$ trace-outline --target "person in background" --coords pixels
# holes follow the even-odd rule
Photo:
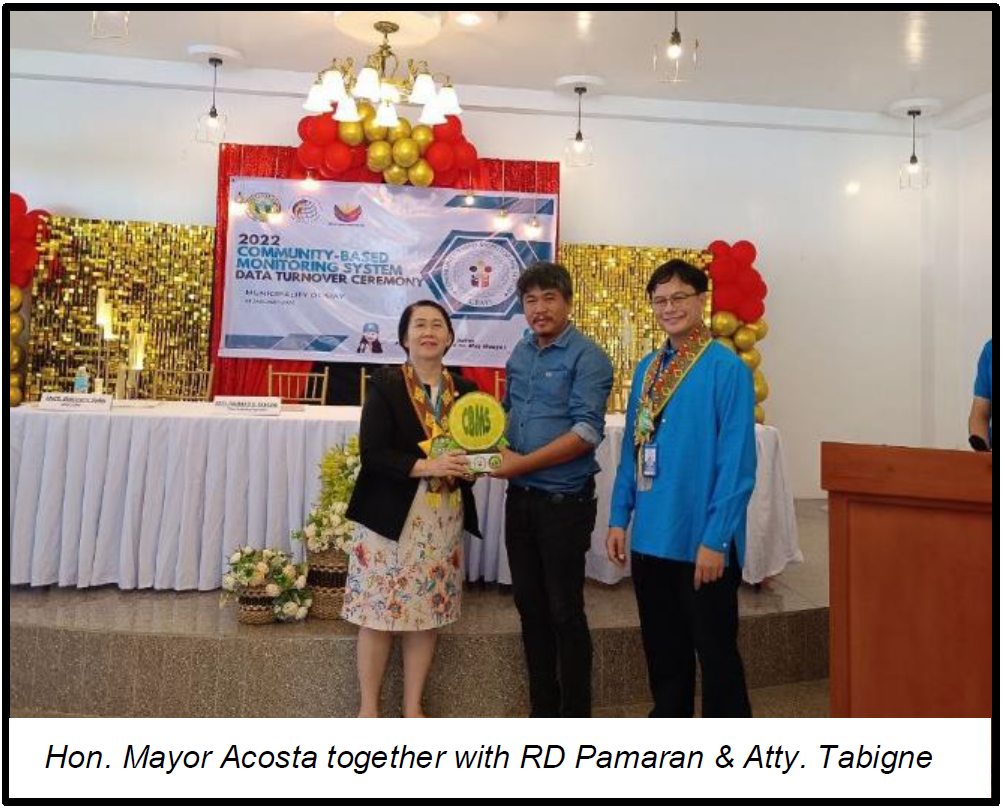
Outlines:
[[[459,619],[462,582],[461,554],[463,531],[480,536],[468,463],[462,452],[446,453],[434,458],[427,457],[421,445],[443,429],[455,399],[477,388],[472,383],[444,369],[442,359],[455,337],[448,313],[437,302],[423,301],[407,306],[399,321],[399,342],[409,356],[405,365],[384,367],[373,374],[361,416],[360,437],[361,471],[345,516],[360,526],[350,558],[343,611],[344,620],[359,626],[357,659],[361,698],[359,717],[377,717],[382,684],[394,634],[402,635],[404,671],[404,717],[423,717],[422,694],[436,644],[436,630]]]
[[[506,502],[506,542],[514,598],[520,616],[533,717],[587,717],[591,715],[592,644],[584,607],[585,556],[590,546],[596,515],[594,475],[599,471],[594,452],[603,439],[607,401],[613,382],[613,366],[604,351],[571,324],[572,280],[562,265],[542,262],[529,267],[519,278],[518,291],[530,329],[516,346],[506,366],[507,382],[503,405],[508,413],[507,436],[511,449],[503,452],[503,464],[494,476],[510,479]]]
[[[969,418],[970,443],[975,450],[992,451],[993,379],[993,342],[991,338],[984,346],[978,362],[973,401]]]
[[[366,323],[363,328],[363,333],[356,353],[367,353],[379,354],[384,353],[379,338],[379,326],[375,323]]]
[[[746,717],[751,715],[742,662],[738,649],[738,591],[745,546],[746,512],[756,478],[753,376],[737,356],[715,341],[703,322],[708,284],[707,274],[683,260],[672,260],[655,269],[646,288],[656,320],[667,336],[664,346],[643,359],[634,374],[620,456],[612,497],[607,548],[611,562],[626,564],[626,529],[633,519],[631,568],[654,707],[650,717],[693,717],[696,657],[700,659],[704,717]]]

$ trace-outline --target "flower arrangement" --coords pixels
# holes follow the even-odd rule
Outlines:
[[[277,618],[281,620],[303,620],[312,602],[307,585],[307,563],[294,564],[290,555],[284,552],[270,549],[256,550],[245,546],[232,554],[229,560],[229,572],[224,575],[222,584],[226,593],[246,594],[251,589],[273,599],[273,609]],[[287,604],[294,604],[293,608],[287,608]]]
[[[353,541],[355,524],[344,517],[361,468],[361,463],[358,436],[353,436],[344,445],[334,446],[324,456],[320,465],[320,477],[321,489],[318,502],[309,515],[306,524],[292,535],[293,540],[303,542],[309,551],[318,553],[333,549],[350,552]]]

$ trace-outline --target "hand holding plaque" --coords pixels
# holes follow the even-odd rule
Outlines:
[[[458,449],[466,452],[471,472],[475,474],[489,473],[499,468],[502,460],[499,448],[507,444],[505,437],[506,416],[503,407],[497,399],[487,393],[473,392],[460,397],[452,406],[447,422],[448,434],[439,436],[433,441],[431,457]]]

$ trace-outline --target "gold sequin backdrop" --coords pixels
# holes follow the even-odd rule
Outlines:
[[[215,228],[55,217],[49,222],[49,237],[40,247],[43,268],[54,255],[58,262],[58,273],[48,281],[46,268],[37,272],[33,286],[26,390],[33,399],[43,391],[69,391],[77,367],[86,364],[93,378],[101,353],[101,331],[96,323],[97,291],[104,289],[112,311],[112,329],[118,339],[108,343],[110,385],[114,385],[117,367],[128,358],[130,338],[135,330],[146,335],[145,370],[206,370],[209,365],[210,324]]]
[[[560,246],[560,259],[572,275],[575,293],[573,315],[576,324],[608,353],[614,366],[614,385],[610,400],[610,409],[616,411],[625,409],[634,370],[642,357],[664,341],[664,335],[655,320],[644,289],[652,272],[661,264],[672,259],[683,259],[704,270],[713,259],[713,254],[700,250],[681,248],[655,248],[578,244]],[[709,323],[711,302],[709,294],[705,320]]]

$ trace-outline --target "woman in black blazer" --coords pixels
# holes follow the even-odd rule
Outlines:
[[[360,434],[361,470],[346,516],[360,526],[350,564],[342,617],[360,627],[357,652],[361,699],[359,717],[377,717],[382,682],[395,632],[402,635],[404,666],[404,717],[422,717],[421,696],[434,653],[437,630],[459,618],[462,583],[462,537],[465,530],[479,536],[468,464],[461,451],[428,458],[421,444],[441,434],[453,402],[476,385],[445,370],[441,360],[455,338],[448,314],[438,303],[423,301],[407,307],[399,321],[398,338],[410,358],[402,367],[385,367],[373,375],[362,414]]]

